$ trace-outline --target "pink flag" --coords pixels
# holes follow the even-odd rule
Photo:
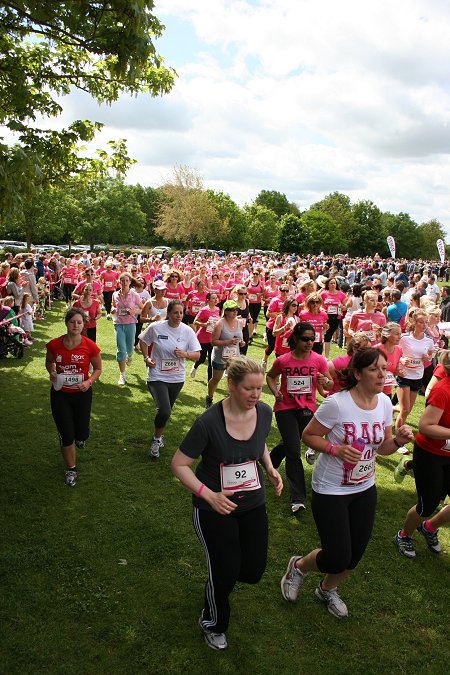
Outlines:
[[[387,242],[391,255],[392,259],[396,257],[396,248],[395,241],[392,235],[387,237]]]

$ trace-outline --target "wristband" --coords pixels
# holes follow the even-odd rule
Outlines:
[[[89,382],[91,387],[93,386],[93,382],[91,378],[88,378],[88,382]]]
[[[195,496],[197,497],[201,497],[200,496],[205,486],[203,483],[202,483],[199,488]]]
[[[393,437],[393,441],[396,447],[398,448],[402,447],[402,444],[398,443],[398,442],[395,437]]]

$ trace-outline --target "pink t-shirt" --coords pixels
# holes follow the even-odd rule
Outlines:
[[[201,308],[196,317],[199,321],[203,323],[207,321],[209,322],[209,325],[206,327],[201,326],[198,330],[196,334],[200,344],[206,344],[210,343],[212,338],[212,334],[215,322],[220,318],[220,311],[218,307],[215,307],[212,311],[208,305]]]
[[[270,288],[270,286],[266,287],[264,297],[264,305],[267,306],[269,305],[272,299],[278,296],[278,288],[274,289]]]
[[[323,340],[323,326],[327,321],[328,317],[326,312],[322,309],[316,314],[306,311],[302,311],[299,316],[301,321],[305,321],[309,323],[314,327],[315,333],[315,342],[320,344]]]
[[[356,332],[364,332],[370,340],[372,347],[377,341],[377,337],[372,327],[372,324],[376,324],[382,328],[386,323],[386,317],[380,312],[371,313],[363,312],[357,312],[352,315],[349,327],[350,330]]]
[[[337,357],[332,360],[332,363],[336,372],[340,371],[347,367],[351,359],[351,357],[347,354]],[[328,396],[342,390],[342,388],[337,377],[335,380],[333,377],[333,385],[331,389],[328,393]]]
[[[374,346],[380,349],[385,355],[387,360],[386,375],[386,385],[383,389],[383,393],[390,396],[393,387],[396,383],[394,375],[398,367],[399,361],[402,355],[402,350],[399,345],[395,345],[393,353],[388,353],[385,348],[385,344],[379,343]]]
[[[330,291],[324,290],[320,292],[323,302],[323,307],[329,316],[333,318],[342,318],[342,313],[339,307],[339,305],[344,303],[346,299],[345,293],[341,291],[337,291],[337,292],[333,294]]]
[[[195,317],[200,310],[206,303],[206,291],[202,293],[198,293],[197,291],[193,291],[188,294],[187,303],[187,310],[190,315]]]
[[[99,306],[99,302],[95,299],[92,299],[90,307],[83,307],[80,300],[75,301],[73,305],[75,307],[79,307],[85,312],[89,319],[85,322],[85,328],[92,328],[96,327],[96,323],[95,318],[97,315],[97,311]]]
[[[103,283],[103,290],[107,292],[112,292],[116,289],[117,281],[119,274],[113,270],[109,271],[110,270],[104,270],[100,275],[101,282]]]
[[[284,332],[276,336],[275,341],[274,351],[277,356],[288,353],[290,350],[289,343],[289,339],[292,334],[295,325],[299,322],[299,318],[295,315],[289,319],[290,328],[289,328]],[[281,326],[285,326],[287,322],[286,316],[282,316],[281,322]]]
[[[91,281],[93,282],[89,282],[92,286],[92,291],[93,295],[100,295],[102,292],[102,288],[100,282],[96,281]],[[81,295],[83,289],[87,282],[86,280],[83,280],[78,283],[73,291],[75,295]]]
[[[78,272],[75,267],[71,266],[61,268],[61,277],[64,285],[75,285],[78,277]]]
[[[284,302],[284,299],[282,299],[278,297],[273,298],[269,304],[268,308],[268,312],[274,312],[281,313]],[[266,328],[272,329],[274,325],[276,317],[271,317],[267,319]]]
[[[137,292],[130,288],[126,296],[123,296],[121,292],[119,291],[114,292],[113,298],[116,308],[116,312],[112,313],[113,323],[117,325],[138,323],[135,314],[136,307],[141,304],[141,299]],[[131,315],[127,310],[132,308],[133,312]]]
[[[316,409],[316,378],[318,372],[323,373],[327,372],[328,366],[326,359],[316,353],[311,351],[306,359],[297,359],[292,356],[292,351],[277,358],[272,367],[277,373],[281,375],[281,383],[280,390],[283,396],[282,401],[276,401],[274,407],[275,412],[284,410],[301,408],[302,409],[308,409],[314,413]]]
[[[180,281],[175,288],[174,288],[169,285],[168,284],[165,292],[165,296],[169,301],[173,299],[177,300],[181,300],[185,295],[185,290],[183,285]]]

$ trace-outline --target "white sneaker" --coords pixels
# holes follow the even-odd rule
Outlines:
[[[153,459],[158,459],[160,456],[160,451],[163,446],[164,448],[164,445],[162,437],[158,438],[154,437],[148,453],[150,458]]]
[[[293,502],[291,505],[291,510],[294,514],[300,511],[301,510],[306,510],[306,508],[304,504],[300,502]]]
[[[204,627],[202,623],[203,617],[203,609],[201,615],[199,619],[199,626],[203,632],[206,644],[210,647],[215,650],[223,650],[227,648],[227,641],[225,633],[215,633],[211,631]]]
[[[191,368],[190,373],[189,373],[191,378],[195,379],[196,375],[196,370],[194,366],[194,364]]]
[[[132,364],[132,355],[128,355],[126,359],[126,363],[128,366]]]
[[[409,450],[406,446],[402,446],[397,449],[397,453],[404,455],[409,454]]]
[[[106,317],[107,320],[111,320],[112,319],[111,314],[107,314]]]
[[[316,454],[314,450],[310,448],[308,448],[305,454],[305,457],[306,461],[309,465],[313,465],[316,459]]]
[[[344,618],[348,616],[348,611],[347,607],[343,601],[338,594],[336,589],[331,589],[327,591],[322,589],[319,585],[315,590],[315,594],[318,599],[326,604],[329,612],[338,618]]]
[[[290,602],[295,602],[297,598],[300,588],[304,581],[306,575],[296,568],[295,563],[303,557],[301,556],[292,556],[289,561],[285,575],[281,578],[281,592],[284,599]]]
[[[262,359],[261,364],[264,370],[265,373],[266,371],[267,365],[267,361],[264,359]]]
[[[126,383],[126,374],[124,373],[120,373],[119,379],[118,382],[119,385],[125,385]]]

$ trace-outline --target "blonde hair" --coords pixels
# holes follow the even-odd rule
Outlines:
[[[443,350],[439,356],[439,362],[442,366],[446,374],[446,375],[450,375],[450,351],[448,350]]]
[[[424,309],[413,308],[408,312],[408,316],[406,324],[406,329],[409,331],[413,331],[418,317],[424,317],[428,324],[428,318],[427,313]]]
[[[234,384],[238,384],[244,379],[246,375],[256,374],[260,374],[264,375],[264,367],[259,363],[243,355],[230,359],[227,369],[228,380],[229,378]]]

